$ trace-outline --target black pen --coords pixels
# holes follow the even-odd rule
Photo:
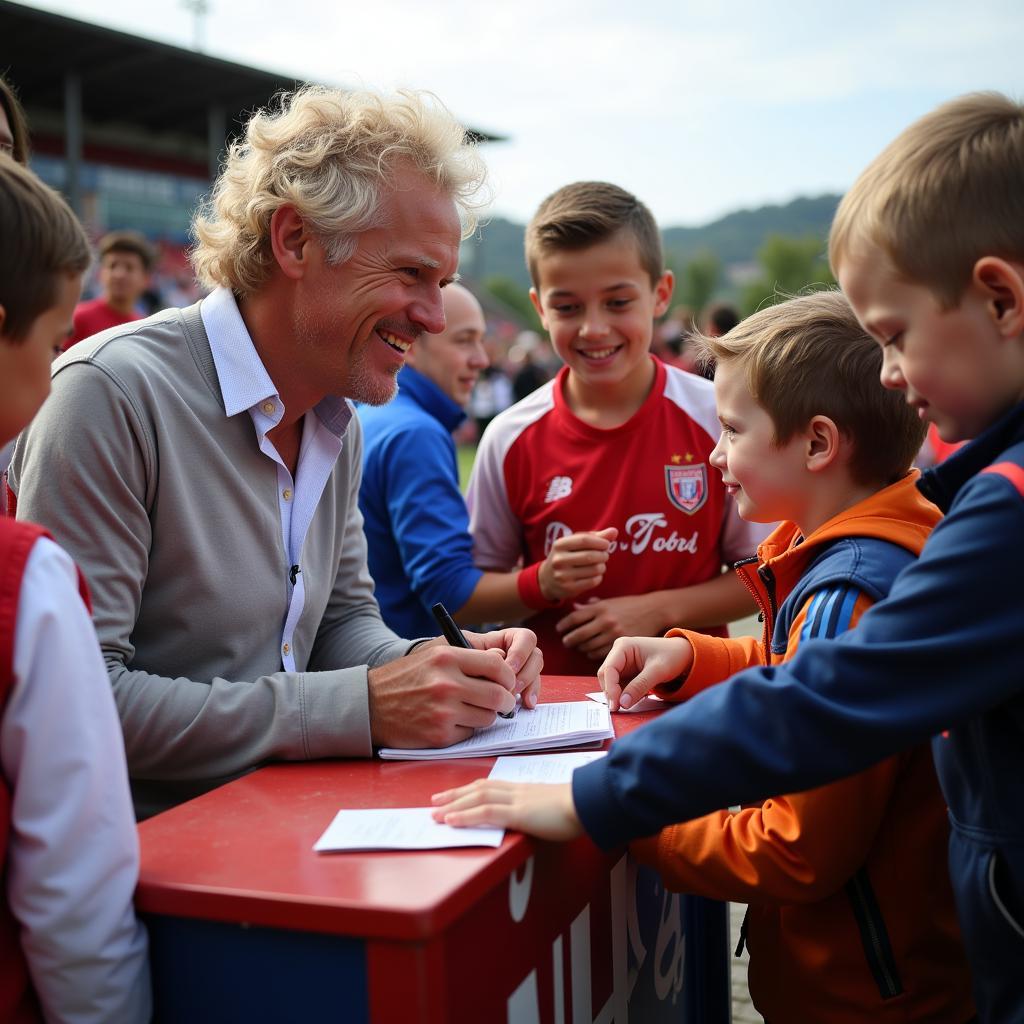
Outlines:
[[[443,635],[450,646],[468,649],[474,649],[442,603],[438,602],[432,606],[432,613]],[[501,717],[507,719],[514,718],[516,711],[516,706],[509,713],[496,712]]]

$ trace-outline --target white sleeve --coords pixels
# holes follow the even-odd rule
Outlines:
[[[123,742],[109,680],[92,624],[78,591],[77,574],[70,557],[53,542],[41,538],[30,553],[22,583],[14,640],[14,683],[0,729],[1,763],[13,795],[7,881],[9,906],[22,927],[21,942],[47,1021],[105,1024],[149,1021],[151,1004],[146,935],[133,910],[132,899],[138,876],[139,848],[129,790]]]
[[[504,470],[505,457],[519,432],[519,423],[507,412],[490,423],[481,437],[467,489],[466,502],[469,518],[469,529],[472,537],[474,562],[479,569],[494,571],[509,571],[519,566],[523,553],[523,525],[510,505]]]

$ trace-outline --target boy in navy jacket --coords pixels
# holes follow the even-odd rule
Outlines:
[[[1019,645],[1024,631],[1024,275],[1024,106],[995,93],[970,95],[945,104],[907,129],[868,167],[839,205],[830,240],[830,260],[860,322],[883,348],[882,382],[899,390],[944,441],[972,441],[922,478],[921,488],[946,514],[915,563],[898,576],[888,598],[866,612],[857,629],[836,640],[809,640],[786,665],[749,669],[617,742],[608,756],[574,773],[572,787],[517,789],[476,784],[464,795],[440,794],[438,815],[452,824],[495,823],[558,839],[585,832],[606,848],[727,805],[820,784],[860,769],[929,735],[951,820],[950,868],[981,1021],[1024,1022],[1024,673]]]

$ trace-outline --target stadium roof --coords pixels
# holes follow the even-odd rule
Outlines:
[[[19,4],[0,0],[0,70],[16,88],[29,117],[34,149],[59,155],[67,146],[69,133],[80,132],[84,156],[141,150],[163,160],[164,166],[189,165],[192,170],[213,168],[225,138],[236,133],[253,110],[266,105],[275,92],[295,88],[296,78],[247,66]],[[467,127],[470,136],[480,141],[498,141],[502,137]]]

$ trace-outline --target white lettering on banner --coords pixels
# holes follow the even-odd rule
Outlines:
[[[564,991],[563,948],[562,935],[557,935],[552,945],[553,991],[554,1017],[553,1024],[564,1024]]]
[[[682,933],[680,895],[664,891],[662,895],[662,905],[654,957],[654,980],[655,990],[659,1000],[664,1001],[670,994],[674,1003],[683,985],[685,942],[685,937]]]
[[[535,968],[529,972],[526,977],[509,997],[507,1001],[507,1018],[508,1024],[540,1024],[539,999],[537,981],[537,972]]]
[[[520,923],[525,916],[528,906],[531,892],[534,868],[534,859],[532,855],[523,866],[522,878],[514,872],[509,877],[509,908],[511,917],[516,923]]]
[[[660,512],[634,514],[626,521],[624,538],[610,542],[609,552],[628,551],[634,555],[642,554],[650,547],[652,551],[696,555],[700,532],[696,530],[689,536],[680,536],[675,529],[666,537],[657,534],[669,525],[665,515]],[[557,540],[574,532],[569,526],[561,522],[553,521],[546,526],[544,553],[546,558]]]
[[[631,994],[639,976],[640,968],[646,957],[647,952],[641,937],[638,913],[638,903],[636,897],[638,881],[638,865],[633,859],[627,859],[627,892],[632,893],[634,897],[629,901],[626,915],[628,932],[629,944],[632,950],[636,965],[629,978],[629,991]]]
[[[638,873],[635,864],[622,857],[612,869],[609,878],[610,891],[611,963],[612,994],[596,1016],[592,1016],[591,931],[589,903],[582,910],[569,927],[571,1024],[628,1024],[630,998],[640,974],[647,952],[640,935],[637,904]],[[655,994],[660,1002],[668,998],[675,1004],[683,986],[685,939],[683,934],[680,895],[663,892],[653,967]],[[526,976],[507,1000],[507,1024],[539,1024],[541,1019],[536,967]],[[559,933],[552,942],[553,998],[553,1024],[564,1024],[563,936]],[[528,863],[527,884],[532,877],[532,857]],[[628,969],[630,952],[635,962],[633,970]]]
[[[572,1014],[572,1024],[592,1024],[591,1011],[591,983],[590,928],[590,906],[588,903],[570,925],[570,955]]]

